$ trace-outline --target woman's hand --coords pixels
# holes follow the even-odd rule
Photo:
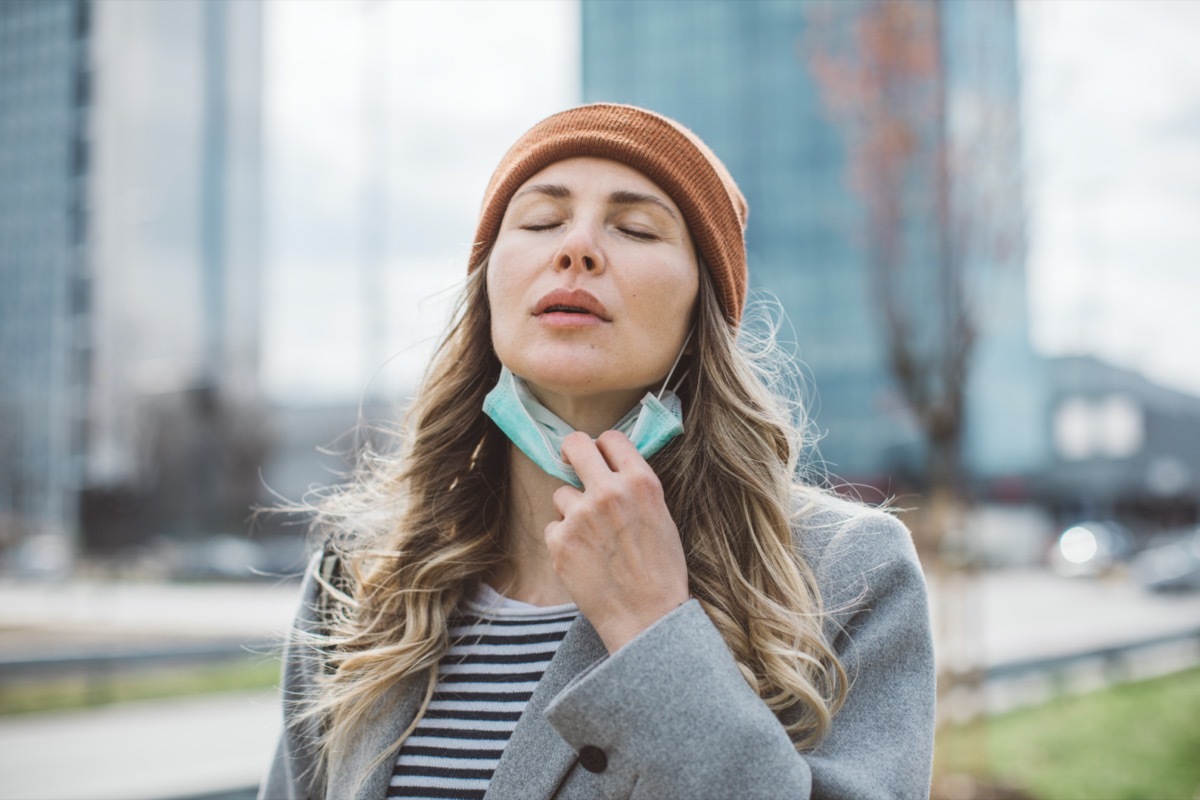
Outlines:
[[[583,492],[567,485],[556,490],[552,499],[561,519],[546,526],[544,536],[554,567],[580,609],[612,653],[670,611],[688,600],[688,575],[679,532],[665,504],[661,482],[624,433],[608,430],[594,442],[585,433],[575,432],[563,441],[563,454],[582,480]]]

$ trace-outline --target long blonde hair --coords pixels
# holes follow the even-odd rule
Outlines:
[[[316,697],[308,699],[306,719],[320,719],[324,733],[318,749],[323,763],[348,740],[357,725],[368,724],[381,699],[397,681],[414,681],[426,691],[421,710],[400,741],[414,729],[432,695],[439,661],[449,648],[448,621],[468,589],[507,558],[503,524],[508,512],[508,440],[482,411],[483,399],[498,378],[500,363],[491,346],[485,267],[473,272],[448,332],[434,356],[404,426],[397,454],[366,453],[353,482],[330,493],[316,506],[317,529],[340,550],[345,584],[323,588],[334,600],[320,644],[325,666]],[[679,369],[687,373],[677,390],[685,406],[685,433],[650,459],[685,547],[690,589],[725,640],[746,681],[779,717],[799,750],[812,747],[824,735],[846,692],[846,675],[823,631],[821,599],[813,574],[794,541],[794,524],[819,492],[796,478],[804,432],[785,400],[769,390],[754,359],[738,347],[737,335],[726,322],[705,267],[701,265],[694,352]]]

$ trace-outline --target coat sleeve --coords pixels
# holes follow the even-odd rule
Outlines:
[[[284,725],[273,757],[258,793],[258,800],[311,800],[324,796],[316,779],[317,767],[315,744],[320,732],[318,724],[312,720],[300,720],[300,715],[315,692],[315,676],[320,667],[319,654],[308,638],[319,629],[318,604],[320,585],[315,576],[322,563],[322,553],[317,553],[310,562],[302,583],[300,606],[283,652],[281,695]]]
[[[928,798],[932,762],[934,670],[925,584],[906,528],[893,518],[878,512],[865,512],[815,530],[811,561],[828,610],[827,633],[851,679],[849,693],[827,736],[815,749],[799,754],[778,719],[746,683],[717,630],[696,601],[684,604],[566,687],[545,711],[548,721],[581,756],[580,763],[595,774],[603,795],[610,798]]]

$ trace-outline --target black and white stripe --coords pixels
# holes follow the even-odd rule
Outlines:
[[[483,798],[503,750],[532,694],[578,611],[574,605],[539,607],[506,599],[488,587],[482,585],[476,597],[469,601],[450,628],[451,647],[439,667],[438,681],[429,708],[398,754],[387,797],[408,798]]]

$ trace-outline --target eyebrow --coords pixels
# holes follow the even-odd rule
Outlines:
[[[525,188],[518,192],[513,198],[513,201],[527,194],[542,194],[557,199],[564,199],[570,197],[571,193],[569,189],[565,186],[560,184],[537,184]]]
[[[615,205],[629,205],[652,204],[657,206],[670,215],[673,219],[678,220],[678,218],[674,211],[665,203],[653,195],[625,190],[618,190],[610,195],[609,202]]]
[[[660,208],[678,222],[678,216],[666,203],[653,195],[627,190],[619,190],[612,193],[608,199],[611,204],[628,206],[632,205],[651,204]],[[515,200],[527,194],[541,194],[556,199],[568,199],[572,194],[569,188],[560,184],[535,184],[520,191],[512,198]]]

